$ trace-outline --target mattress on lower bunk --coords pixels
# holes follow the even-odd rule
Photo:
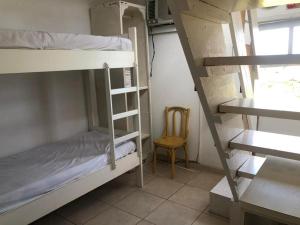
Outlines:
[[[106,130],[103,130],[87,132],[80,134],[68,139],[39,147],[23,152],[6,157],[0,159],[0,213],[3,213],[11,209],[15,208],[33,200],[46,193],[59,188],[69,182],[99,170],[109,164],[109,136]],[[135,151],[136,147],[135,142],[129,141],[117,146],[115,152],[116,159],[119,159]]]
[[[70,50],[78,49],[87,50],[108,50],[131,51],[132,49],[132,44],[130,40],[126,38],[119,36],[99,36],[79,34],[61,33],[52,33],[41,31],[31,31],[9,30],[0,30],[0,48],[9,49],[15,48],[36,49],[47,50],[55,49]]]

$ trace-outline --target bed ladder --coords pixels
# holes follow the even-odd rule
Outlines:
[[[232,0],[225,1],[203,0],[168,0],[169,5],[195,86],[222,165],[227,179],[233,202],[237,204],[244,188],[250,184],[258,169],[251,174],[248,169],[257,162],[261,166],[264,160],[251,154],[258,153],[297,160],[300,160],[300,154],[297,147],[300,143],[300,137],[294,137],[251,130],[243,115],[262,116],[300,120],[300,106],[288,107],[284,104],[270,104],[262,102],[257,102],[253,99],[252,86],[249,65],[299,64],[300,64],[300,55],[266,56],[248,56],[246,52],[245,39],[240,10],[249,10],[250,4],[237,4],[243,2]]]
[[[135,85],[134,87],[113,89],[111,87],[111,78],[109,65],[105,64],[105,82],[106,92],[107,106],[109,127],[110,137],[110,144],[111,142],[110,151],[110,155],[112,168],[114,169],[116,168],[115,157],[115,147],[121,143],[132,139],[136,140],[137,151],[140,159],[142,160],[142,145],[141,132],[140,109],[140,103],[139,86],[138,69],[136,64],[132,69],[133,71],[133,77]],[[116,114],[113,113],[113,105],[112,96],[114,95],[125,94],[128,93],[134,93],[134,103],[135,109],[128,111]],[[135,131],[133,131],[123,136],[116,136],[114,125],[114,121],[121,119],[127,118],[134,117],[134,127]]]

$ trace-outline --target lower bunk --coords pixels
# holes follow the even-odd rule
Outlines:
[[[111,169],[109,154],[109,135],[106,129],[99,129],[82,133],[65,140],[35,148],[31,150],[6,157],[0,159],[0,177],[1,181],[0,190],[0,225],[26,225],[72,201],[113,179],[132,169],[137,168],[138,180],[138,184],[142,186],[142,172],[141,159],[136,151],[136,146],[133,141],[129,141],[122,143],[116,147],[115,151],[116,159],[116,169]]]

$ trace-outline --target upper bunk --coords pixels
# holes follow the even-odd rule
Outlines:
[[[126,68],[133,67],[135,63],[135,56],[134,52],[135,48],[136,28],[128,28],[128,37],[114,36],[109,37],[88,35],[56,33],[52,33],[37,31],[23,31],[1,30],[0,33],[0,74],[30,73],[35,72],[65,71],[76,70],[83,70],[104,69],[107,64],[111,68]]]

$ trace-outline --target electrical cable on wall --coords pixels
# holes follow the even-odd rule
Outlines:
[[[152,46],[152,50],[153,50],[151,62],[150,67],[150,77],[152,77],[153,73],[153,64],[156,52],[155,48],[154,35],[151,27],[149,27],[151,36]]]

